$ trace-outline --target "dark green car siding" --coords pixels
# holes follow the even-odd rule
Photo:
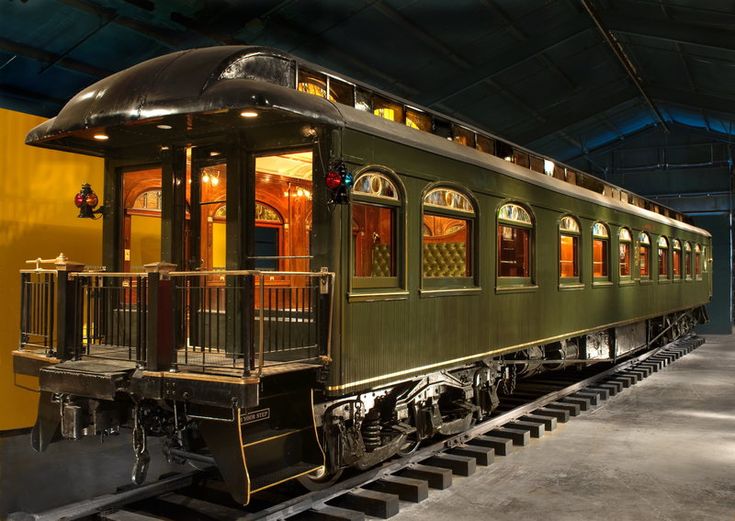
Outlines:
[[[406,270],[406,295],[377,297],[370,301],[356,301],[364,290],[350,290],[351,263],[349,208],[341,206],[335,214],[340,223],[342,250],[337,318],[339,331],[333,347],[334,362],[330,373],[329,390],[335,395],[371,388],[445,367],[458,365],[513,346],[522,346],[552,338],[562,338],[608,325],[630,322],[704,304],[709,300],[711,268],[698,280],[659,283],[656,245],[659,235],[686,241],[704,246],[711,257],[710,238],[556,192],[514,178],[348,129],[342,134],[342,154],[354,171],[375,164],[395,170],[405,187],[405,250],[397,246],[407,256],[399,261]],[[475,268],[481,292],[447,296],[421,295],[421,196],[428,184],[439,181],[459,183],[471,192],[479,206],[474,225],[479,227]],[[520,202],[530,209],[535,221],[532,243],[533,290],[499,291],[496,276],[496,212],[500,205],[508,201]],[[558,271],[558,227],[561,216],[574,215],[581,224],[580,255],[581,289],[560,289]],[[637,277],[637,243],[634,243],[633,283],[619,284],[617,259],[619,227],[630,227],[634,240],[642,229],[651,236],[651,283],[641,283]],[[598,220],[609,225],[611,285],[600,287],[592,283],[591,225]]]

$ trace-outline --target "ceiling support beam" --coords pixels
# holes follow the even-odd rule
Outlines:
[[[0,84],[0,106],[14,110],[46,117],[52,117],[63,107],[66,101],[36,92],[21,89],[16,86],[5,84]]]
[[[110,20],[115,24],[132,30],[157,41],[174,49],[188,48],[192,46],[191,36],[183,31],[180,32],[162,28],[155,25],[132,18],[123,16],[119,16],[115,10],[103,7],[90,0],[59,0],[64,4],[75,9],[89,13],[99,17],[103,20]]]
[[[466,60],[456,53],[445,44],[441,42],[434,36],[415,24],[414,22],[395,9],[378,0],[373,5],[374,8],[386,17],[403,27],[408,32],[432,48],[445,56],[450,62],[463,69],[471,69],[472,65]]]
[[[522,144],[527,145],[544,137],[561,131],[574,124],[599,115],[601,113],[636,99],[636,95],[627,84],[622,88],[618,89],[606,95],[590,98],[589,102],[581,102],[578,98],[574,97],[558,105],[546,114],[547,123],[543,125],[537,125],[528,130],[518,132],[504,131],[509,137]]]
[[[726,98],[683,90],[657,84],[650,84],[648,89],[654,99],[686,107],[696,111],[705,110],[727,114],[735,115],[735,98]]]
[[[622,146],[627,142],[635,138],[657,130],[661,130],[660,127],[651,124],[626,135],[588,150],[587,153],[581,153],[574,156],[570,156],[565,158],[561,158],[566,164],[574,165],[574,162],[580,160],[585,159],[589,156],[598,156],[602,154],[610,152]]]
[[[113,71],[107,70],[90,65],[68,57],[64,57],[44,50],[15,42],[0,37],[0,50],[1,50],[45,63],[53,63],[63,68],[97,78],[104,77],[110,75]]]
[[[710,26],[706,27],[674,20],[665,20],[650,18],[633,18],[606,11],[602,16],[608,28],[613,32],[661,40],[722,50],[735,51],[735,41],[732,30],[721,29]]]
[[[500,19],[502,23],[513,35],[517,40],[526,43],[529,39],[529,35],[518,26],[518,25],[495,0],[483,0],[485,5]],[[568,75],[543,52],[536,57],[548,68],[556,73],[567,85],[569,89],[573,89],[577,86]]]
[[[451,62],[464,70],[470,70],[473,68],[472,64],[457,54],[445,44],[439,40],[434,36],[418,26],[399,12],[379,1],[372,5],[385,16],[397,23],[417,38],[445,56]],[[490,78],[486,78],[482,82],[515,104],[519,106],[526,112],[542,123],[546,122],[545,118],[525,101]]]
[[[603,24],[601,20],[590,3],[590,0],[580,0],[583,6],[589,15],[597,29],[620,64],[637,89],[656,119],[665,131],[669,131],[668,127],[663,117],[658,109],[643,87],[642,82],[638,75],[636,70],[632,63],[620,44]]]
[[[474,74],[458,78],[456,82],[450,84],[435,96],[418,100],[424,105],[428,107],[444,102],[449,99],[461,95],[467,91],[506,71],[538,56],[557,46],[569,41],[591,29],[587,20],[582,17],[572,19],[560,29],[564,34],[560,36],[542,33],[523,44],[518,45],[511,51],[489,56],[485,64],[473,67]]]

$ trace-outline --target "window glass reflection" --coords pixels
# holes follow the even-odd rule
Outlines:
[[[504,224],[499,224],[498,227],[498,275],[501,277],[530,277],[530,229],[522,228]]]
[[[353,203],[354,273],[355,277],[396,277],[395,226],[395,209],[367,204]]]

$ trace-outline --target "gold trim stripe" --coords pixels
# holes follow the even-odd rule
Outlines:
[[[245,488],[246,498],[244,505],[248,505],[250,501],[250,497],[252,492],[250,487],[251,483],[245,452],[245,448],[243,444],[243,435],[242,431],[243,427],[241,423],[241,410],[238,406],[236,409],[236,416],[237,422],[236,427],[239,440],[240,449],[242,462],[246,478]]]
[[[431,369],[436,369],[474,360],[478,360],[491,355],[495,356],[537,345],[595,332],[612,327],[616,327],[649,319],[684,310],[693,309],[691,305],[661,313],[657,313],[639,317],[631,320],[619,321],[596,327],[576,331],[505,347],[492,350],[482,353],[469,355],[454,359],[404,370],[335,386],[327,386],[327,391],[339,391],[371,383],[413,374]],[[399,384],[399,380],[384,383],[384,385]]]
[[[254,494],[280,484],[300,477],[311,473],[320,469],[324,466],[323,465],[317,466],[308,470],[295,475],[290,477],[285,478],[279,481],[272,483],[250,491],[251,494]]]
[[[246,448],[252,447],[257,445],[275,440],[281,438],[297,434],[311,428],[311,426],[307,426],[300,429],[297,429],[292,431],[262,439],[247,443],[243,446]]]

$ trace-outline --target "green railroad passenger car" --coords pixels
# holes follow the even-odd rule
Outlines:
[[[253,494],[293,478],[312,488],[329,483],[346,467],[366,468],[411,449],[427,438],[461,432],[496,408],[499,388],[511,391],[516,378],[571,366],[610,362],[681,336],[705,316],[712,289],[711,234],[687,223],[682,215],[482,131],[270,48],[217,47],[179,52],[153,59],[108,77],[77,94],[56,117],[30,132],[28,144],[105,157],[104,207],[87,184],[75,198],[81,217],[103,217],[103,270],[86,268],[59,256],[52,267],[21,271],[21,344],[14,354],[15,372],[39,375],[42,397],[32,443],[40,451],[56,439],[108,434],[132,427],[136,461],[134,480],[144,480],[148,461],[145,436],[164,436],[169,459],[214,459],[235,499],[247,504]]]

